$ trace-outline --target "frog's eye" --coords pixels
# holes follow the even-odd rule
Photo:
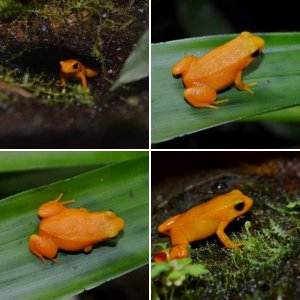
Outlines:
[[[251,54],[251,57],[257,57],[259,54],[259,50],[257,50]]]
[[[240,202],[240,203],[235,204],[235,206],[234,206],[237,211],[242,211],[243,210],[245,205],[244,202]]]
[[[73,65],[73,69],[76,70],[78,67],[78,63],[76,63]]]

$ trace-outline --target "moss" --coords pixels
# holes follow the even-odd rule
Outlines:
[[[23,5],[20,3],[16,1],[12,0],[0,0],[0,20],[3,19],[8,19],[13,18],[21,14],[23,10]]]
[[[69,84],[67,88],[58,87],[57,84],[54,80],[50,81],[46,81],[43,75],[35,76],[30,76],[29,73],[25,73],[21,78],[18,78],[15,73],[6,70],[0,66],[0,80],[10,84],[13,86],[18,86],[23,88],[32,93],[34,97],[31,101],[39,104],[43,104],[48,106],[55,105],[59,105],[67,107],[73,105],[83,105],[91,107],[95,105],[95,103],[93,99],[89,89],[83,89],[81,85],[77,83]],[[2,105],[13,104],[17,103],[20,100],[16,94],[13,98],[8,94],[0,91],[0,102]]]

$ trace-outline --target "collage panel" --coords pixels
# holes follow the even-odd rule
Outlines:
[[[152,0],[151,65],[152,149],[251,149],[294,148],[299,145],[299,109],[300,101],[298,84],[300,59],[299,50],[300,41],[299,36],[300,27],[294,2],[289,0],[284,3],[273,3],[272,7],[260,1],[216,0],[191,1],[182,1]]]
[[[45,299],[147,299],[149,294],[149,200],[149,158],[148,151],[140,152],[123,152],[52,151],[28,152],[0,152],[0,159],[0,285],[1,299],[22,299],[26,300]]]
[[[24,1],[0,0],[0,148],[11,149],[148,149],[149,143],[149,5],[148,0],[70,0],[66,1],[56,0],[30,0]]]
[[[300,263],[300,191],[299,184],[300,152],[238,152],[176,151],[152,152],[151,172],[152,184],[151,209],[151,275],[152,299],[299,299],[300,295],[299,267]]]

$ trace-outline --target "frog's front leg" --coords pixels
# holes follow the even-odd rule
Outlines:
[[[44,257],[50,259],[56,263],[59,263],[59,261],[53,258],[57,255],[58,248],[52,240],[48,238],[34,234],[29,237],[29,245],[30,251],[41,259],[44,264],[46,264],[46,259],[45,261]]]
[[[215,101],[217,97],[217,94],[215,90],[204,84],[201,84],[201,85],[185,89],[184,93],[184,97],[192,106],[197,107],[208,107],[216,109],[219,108],[210,104],[216,104],[229,101],[227,99],[216,101]]]
[[[66,87],[67,83],[67,79],[65,74],[62,72],[61,73],[61,83],[58,85],[61,86]]]
[[[87,81],[85,75],[81,72],[80,71],[77,75],[77,77],[81,79],[83,88],[87,88]]]
[[[237,75],[234,82],[236,88],[240,90],[244,90],[250,93],[250,94],[254,94],[254,93],[249,87],[256,85],[256,82],[248,83],[250,84],[245,84],[242,80],[242,71],[239,71]]]
[[[220,240],[224,245],[227,248],[237,248],[244,245],[244,243],[237,243],[231,240],[228,235],[224,232],[225,228],[228,226],[229,222],[228,222],[222,221],[224,222],[220,222],[220,223],[218,226],[217,231],[216,233]]]

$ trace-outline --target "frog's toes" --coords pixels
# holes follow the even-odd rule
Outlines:
[[[59,264],[60,264],[60,261],[57,259],[53,259],[55,258],[51,259],[54,263]]]
[[[236,88],[243,91],[246,91],[251,94],[254,94],[254,91],[253,91],[249,88],[257,84],[256,82],[252,82],[248,84],[245,84],[245,83],[241,81],[242,82],[235,83]]]
[[[257,85],[257,82],[252,82],[248,84],[245,85],[248,87],[254,86]]]
[[[254,94],[254,90],[253,92],[249,87],[253,86],[257,84],[256,82],[253,82],[245,85],[245,90],[251,94]]]
[[[186,258],[188,255],[188,250],[186,245],[179,245],[177,246],[176,246],[170,249],[170,259],[182,258]]]

